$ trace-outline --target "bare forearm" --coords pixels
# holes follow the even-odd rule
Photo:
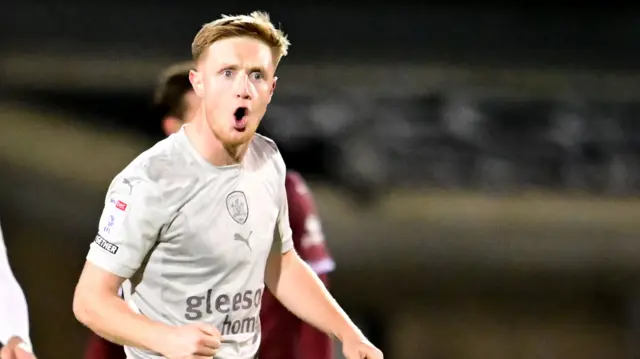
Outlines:
[[[78,320],[97,334],[110,341],[118,344],[146,349],[156,352],[160,352],[159,345],[169,327],[161,323],[155,322],[141,315],[134,313],[121,298],[115,295],[92,295],[88,297],[76,296],[74,303],[74,312]]]
[[[292,257],[284,260],[279,270],[268,268],[266,279],[268,287],[280,302],[290,311],[301,319],[322,331],[341,340],[346,336],[362,336],[360,332],[328,291],[322,282],[306,263],[299,258],[294,252]]]

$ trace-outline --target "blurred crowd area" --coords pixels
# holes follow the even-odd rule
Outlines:
[[[302,146],[306,140],[323,142],[337,157],[337,161],[325,161],[326,171],[335,174],[349,185],[355,179],[373,186],[424,186],[448,189],[486,190],[490,192],[511,193],[529,190],[565,191],[598,194],[634,196],[639,189],[640,105],[635,102],[622,103],[576,99],[572,100],[501,96],[478,92],[451,91],[451,93],[432,93],[420,96],[369,97],[365,99],[347,95],[331,98],[295,97],[279,99],[270,110],[267,129],[278,136],[283,146],[294,148]]]
[[[87,332],[71,316],[71,295],[100,213],[109,181],[136,155],[163,137],[151,100],[158,74],[169,64],[188,59],[190,42],[199,25],[221,14],[266,9],[292,36],[291,56],[282,61],[277,91],[260,130],[276,140],[289,167],[303,173],[314,192],[329,246],[337,262],[331,291],[391,359],[637,358],[640,353],[640,318],[638,304],[640,209],[640,53],[636,14],[571,14],[552,8],[534,11],[391,5],[330,5],[208,4],[199,1],[142,3],[119,0],[84,2],[68,0],[41,6],[24,2],[0,13],[0,197],[0,213],[15,272],[22,281],[30,303],[35,345],[45,358],[79,358]]]
[[[579,193],[591,195],[636,196],[640,187],[639,126],[640,103],[632,96],[616,98],[609,93],[599,96],[594,88],[603,85],[597,81],[582,81],[593,86],[583,95],[576,84],[569,82],[557,89],[546,71],[523,74],[516,70],[509,74],[511,83],[507,84],[485,80],[478,84],[475,77],[453,81],[441,80],[442,84],[435,84],[431,74],[438,73],[439,68],[426,66],[410,82],[409,88],[390,90],[383,84],[365,89],[350,85],[313,86],[283,77],[283,86],[270,108],[260,131],[275,139],[283,150],[290,166],[325,181],[329,180],[365,196],[373,196],[384,188],[405,187],[474,190],[497,194],[518,193],[534,190]],[[158,120],[154,119],[149,96],[133,93],[108,94],[37,90],[14,95],[20,102],[61,111],[79,121],[107,122],[157,135]],[[624,92],[633,80],[622,77],[610,79],[606,85]],[[387,70],[384,66],[369,68],[368,77]],[[454,75],[466,69],[441,69]],[[562,78],[563,72],[555,71],[553,76]],[[533,78],[536,83],[533,87],[528,82]],[[296,72],[313,71],[310,67]]]

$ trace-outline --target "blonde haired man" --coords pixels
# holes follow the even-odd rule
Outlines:
[[[226,16],[203,26],[193,41],[192,50],[195,69],[190,72],[190,81],[202,104],[193,119],[179,131],[143,153],[114,178],[108,191],[96,239],[92,244],[74,297],[74,313],[81,322],[106,339],[124,345],[128,358],[191,358],[254,359],[260,343],[259,313],[265,284],[281,303],[300,318],[342,341],[344,354],[349,359],[382,359],[382,353],[370,343],[331,297],[318,278],[293,249],[285,186],[286,168],[276,145],[269,139],[255,133],[276,88],[275,70],[282,57],[287,54],[289,42],[284,34],[273,26],[266,14],[257,12],[248,15]],[[116,293],[125,279],[131,279],[132,288],[122,301]]]

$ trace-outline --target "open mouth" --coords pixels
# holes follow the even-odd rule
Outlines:
[[[247,122],[248,116],[247,118],[248,110],[246,107],[240,107],[235,110],[234,114],[235,120],[234,126],[236,130],[240,131],[244,131],[245,127],[246,129]]]

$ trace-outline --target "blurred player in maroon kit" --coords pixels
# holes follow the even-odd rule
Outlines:
[[[333,355],[332,340],[327,335],[302,321],[283,307],[269,291],[264,291],[260,318],[262,329],[262,338],[259,359],[331,359]],[[334,269],[335,265],[325,244],[321,225],[312,195],[301,176],[297,172],[288,171],[286,178],[286,187],[289,210],[290,224],[293,234],[294,247],[299,254],[319,276],[328,287],[328,273]],[[198,98],[193,91],[189,78],[190,63],[181,63],[168,68],[161,77],[155,95],[155,103],[161,114],[163,131],[167,136],[179,130],[184,123],[189,121],[199,106]],[[84,359],[126,359],[123,348],[92,333]]]
[[[288,311],[269,291],[264,291],[261,313],[262,335],[262,340],[259,359],[332,359],[332,346],[331,339],[325,334],[304,322]],[[289,171],[286,177],[286,188],[289,211],[290,224],[293,234],[294,248],[319,276],[324,283],[328,285],[327,274],[334,269],[334,263],[329,254],[325,245],[320,221],[317,215],[314,201],[308,188],[299,174]]]

